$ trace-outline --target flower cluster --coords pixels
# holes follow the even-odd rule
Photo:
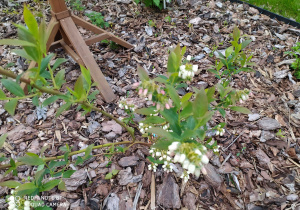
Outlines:
[[[122,99],[119,103],[119,108],[124,109],[129,111],[133,111],[131,112],[135,111],[135,106],[133,104],[129,104],[125,101],[127,100]]]
[[[187,183],[190,177],[188,173],[189,172],[183,171],[182,175],[179,177],[182,178],[184,183]]]
[[[24,209],[25,210],[30,210],[30,201],[26,200],[25,202],[24,199],[15,200],[15,191],[13,190],[11,190],[11,194],[8,198],[8,210],[16,210],[21,209],[19,208],[23,209],[23,208],[20,207],[23,207],[19,205],[22,205],[20,204],[24,202]],[[16,188],[18,188],[17,186]],[[16,202],[17,200],[17,204]]]
[[[139,83],[138,89],[138,93],[141,97],[142,96],[147,98],[145,99],[153,102],[153,106],[156,106],[157,110],[171,109],[169,108],[173,107],[172,102],[172,101],[167,95],[164,89],[163,89],[152,81],[144,81],[141,83]]]
[[[217,147],[213,149],[213,152],[218,153],[219,151],[220,146],[218,145]]]
[[[250,90],[246,89],[244,90],[242,90],[238,92],[239,98],[239,102],[242,103],[247,100],[250,98],[248,97],[253,95],[252,94]]]
[[[139,129],[142,134],[146,133],[148,129],[152,128],[152,126],[150,126],[141,122],[140,124],[139,122]]]
[[[169,147],[169,151],[173,153],[174,152],[175,153],[174,160],[175,164],[177,162],[181,163],[183,168],[186,169],[188,174],[193,174],[197,177],[201,176],[200,175],[203,164],[207,164],[209,161],[208,157],[204,154],[203,153],[207,151],[206,147],[202,146],[201,150],[203,151],[201,152],[198,148],[194,149],[192,149],[196,147],[191,147],[191,144],[187,143],[185,143],[182,145],[182,149],[177,150],[179,148],[181,144],[178,142],[173,142]],[[182,150],[186,151],[190,151],[187,153],[179,152]]]
[[[12,194],[8,199],[9,202],[8,203],[9,207],[8,205],[8,210],[13,210],[18,209],[16,207],[15,198]],[[13,189],[12,192],[13,194]]]
[[[184,182],[187,182],[189,178],[189,174],[193,174],[197,177],[199,177],[201,172],[205,174],[205,170],[202,169],[203,165],[208,163],[209,161],[208,157],[205,154],[207,150],[203,145],[198,146],[192,143],[186,143],[174,142],[169,146],[167,151],[156,149],[154,148],[150,150],[151,157],[158,159],[158,162],[154,163],[148,166],[149,170],[156,171],[158,163],[164,164],[162,165],[163,171],[169,172],[173,172],[173,165],[170,163],[180,163],[185,170],[181,176]]]
[[[148,152],[150,152],[151,156],[158,159],[163,165],[162,166],[163,170],[167,172],[171,172],[173,171],[173,167],[171,163],[172,163],[172,157],[171,157],[169,152],[167,151],[155,149],[152,149]],[[153,170],[155,173],[154,168],[156,170],[157,163],[152,164],[147,167],[153,168]]]
[[[217,125],[219,126],[217,127],[215,135],[218,135],[223,136],[225,132],[225,129],[222,128],[221,125]]]
[[[162,130],[163,129],[168,132],[174,132],[172,131],[174,130],[170,129],[170,125],[168,124],[164,124],[166,125],[162,126]]]
[[[181,65],[180,67],[178,76],[182,78],[183,79],[192,79],[197,71],[198,71],[198,65],[192,65],[188,63],[189,64]],[[191,60],[191,56],[189,54],[187,57],[187,61],[190,61]]]

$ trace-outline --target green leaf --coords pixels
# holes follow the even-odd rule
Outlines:
[[[27,155],[23,157],[18,158],[17,160],[28,165],[40,165],[44,164],[44,160],[42,159],[37,155],[33,153],[26,153]]]
[[[169,146],[172,144],[173,140],[166,140],[162,141],[159,141],[155,143],[152,147],[153,148],[161,150],[166,150],[168,149],[168,145]]]
[[[208,89],[207,90],[207,94],[206,92],[207,95],[208,103],[210,103],[214,101],[215,100],[214,97],[215,90],[215,86],[212,87]]]
[[[5,186],[11,188],[15,188],[21,185],[21,183],[14,181],[4,181],[6,182],[2,182],[1,181],[0,186]]]
[[[24,92],[20,86],[19,85],[19,84],[9,79],[1,79],[1,81],[4,87],[9,91],[16,96],[21,96],[19,97],[25,96]]]
[[[44,58],[42,60],[40,68],[40,75],[41,75],[45,72],[48,65],[51,60],[54,56],[56,54],[52,53],[48,55]]]
[[[220,108],[217,109],[223,117],[224,119],[226,117],[226,113],[224,109]]]
[[[27,53],[24,49],[15,49],[11,51],[22,57],[28,60],[33,60],[33,58],[29,55]]]
[[[34,192],[38,190],[38,188],[32,183],[26,183],[22,185],[17,188],[17,196],[31,195]]]
[[[39,33],[38,24],[34,16],[27,7],[28,6],[24,5],[24,10],[23,14],[24,16],[24,20],[29,30],[38,41],[39,38]]]
[[[183,109],[180,114],[180,119],[184,119],[188,117],[193,114],[193,104],[190,102],[187,103],[187,104]]]
[[[112,173],[107,173],[105,177],[105,179],[109,180],[112,179],[113,176]]]
[[[35,47],[37,46],[33,43],[27,41],[16,39],[1,39],[0,41],[0,45],[4,45],[19,46],[26,46]]]
[[[35,178],[35,185],[38,186],[42,185],[42,181],[46,173],[46,169],[43,169],[41,170],[37,172],[36,171]]]
[[[60,96],[53,95],[55,96],[52,96],[48,98],[43,102],[42,106],[46,107],[47,106],[53,103],[60,98],[58,97]]]
[[[164,78],[160,76],[164,76],[163,75],[159,75],[159,76],[152,80],[159,83],[165,84],[169,81],[166,80],[169,78]]]
[[[227,59],[232,53],[234,51],[233,46],[231,46],[225,50],[225,55]]]
[[[154,3],[158,8],[160,4],[160,0],[153,0]]]
[[[0,136],[0,148],[2,148],[6,140],[8,134],[4,134]]]
[[[100,94],[99,93],[99,92],[100,91],[96,90],[94,91],[90,94],[89,94],[87,98],[90,100],[95,100],[96,99],[96,95]]]
[[[53,170],[58,167],[63,166],[67,164],[66,161],[54,161],[54,160],[49,163],[49,167],[52,171]]]
[[[90,155],[94,146],[94,144],[89,145],[86,149],[85,152],[84,160],[86,160]]]
[[[84,77],[81,75],[80,75],[75,83],[74,88],[74,90],[77,94],[77,99],[81,99],[85,96],[84,81]]]
[[[4,92],[0,89],[0,100],[5,100],[7,98]]]
[[[181,98],[181,102],[184,103],[190,99],[193,94],[194,93],[188,93],[186,94]]]
[[[53,72],[54,71],[63,63],[67,61],[68,60],[63,58],[60,58],[56,59],[56,60],[52,68]]]
[[[179,135],[181,135],[181,128],[179,124],[178,115],[178,114],[174,108],[170,108],[172,109],[166,109],[160,112],[162,116],[166,119],[167,123],[168,121],[170,125],[170,127],[173,131],[175,133]]]
[[[60,181],[59,179],[55,180],[52,180],[44,184],[39,188],[39,192],[49,191],[58,185]]]
[[[111,172],[114,176],[118,174],[119,170],[115,169],[114,168]]]
[[[200,118],[199,119],[198,126],[201,127],[199,126],[204,126],[210,119],[211,121],[212,115],[213,117],[214,112],[210,111],[208,111],[204,114],[205,115]]]
[[[91,78],[91,76],[89,70],[84,67],[85,66],[80,65],[81,71],[84,78],[87,83],[88,83],[90,89],[92,83]]]
[[[15,111],[18,101],[17,99],[13,99],[11,100],[4,105],[5,110],[11,115],[13,116],[15,113]]]
[[[48,36],[47,29],[45,21],[45,18],[42,18],[41,22],[38,29],[38,39],[40,44],[39,45],[41,52],[45,54],[46,52],[47,54],[47,48],[46,50],[47,44],[47,42],[49,37]],[[50,29],[48,30],[50,30],[54,29],[52,28]]]
[[[170,54],[168,58],[167,69],[167,70],[169,73],[173,73],[178,71],[176,64],[177,64],[177,59],[178,59],[175,53],[174,52],[173,50],[171,53],[170,51]]]
[[[146,115],[155,114],[155,107],[150,107],[152,108],[143,108],[135,110],[135,113],[143,115]]]
[[[201,89],[196,95],[195,101],[193,103],[193,110],[194,116],[195,118],[199,118],[201,117],[207,112],[208,108],[208,101],[207,96],[204,89]]]
[[[180,99],[178,94],[174,87],[170,85],[166,85],[168,93],[169,93],[170,97],[174,103],[176,108],[178,108],[176,109],[180,108]]]
[[[73,104],[71,102],[67,102],[67,103],[61,106],[58,110],[56,114],[56,118],[57,117],[65,110],[69,109],[69,107]]]
[[[141,81],[145,81],[143,80],[148,81],[150,80],[147,72],[144,68],[139,65],[138,64],[137,71],[138,75]]]
[[[75,170],[68,170],[64,172],[62,177],[65,178],[70,178],[72,174],[76,172]]]
[[[233,35],[234,41],[238,42],[238,41],[240,37],[240,31],[237,26],[235,26],[233,31]]]
[[[165,119],[162,118],[158,116],[151,116],[147,117],[144,121],[141,121],[147,124],[151,124],[149,123],[154,124],[161,124],[166,122]]]
[[[57,73],[55,77],[55,81],[56,85],[60,88],[62,85],[63,84],[67,81],[64,80],[65,74],[65,69],[63,69],[61,70]]]
[[[62,191],[67,191],[65,184],[64,180],[63,182],[62,180],[58,185],[58,189]]]
[[[241,43],[242,45],[241,50],[242,50],[249,45],[252,41],[253,40],[246,40]]]
[[[234,106],[229,107],[231,110],[239,112],[245,114],[251,114],[252,112],[248,109],[244,107]]]
[[[153,133],[159,136],[164,137],[168,139],[174,139],[174,138],[170,133],[159,127],[154,127],[149,129],[148,128],[147,132]]]

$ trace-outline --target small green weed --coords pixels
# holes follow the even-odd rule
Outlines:
[[[110,26],[109,23],[104,21],[104,18],[101,13],[97,12],[92,12],[85,15],[90,18],[91,22],[95,25],[102,28],[108,27]]]
[[[294,63],[291,64],[291,67],[294,71],[295,69],[294,76],[298,79],[300,79],[300,42],[297,42],[295,46],[291,48],[291,51],[288,51],[284,53],[287,54],[293,55],[291,56],[295,59],[296,59]]]
[[[86,7],[82,5],[82,1],[80,0],[70,0],[70,6],[72,9],[73,10],[77,10],[75,11],[81,12],[86,9]]]

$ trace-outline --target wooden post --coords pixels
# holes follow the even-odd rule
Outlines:
[[[115,99],[115,95],[107,82],[92,54],[89,49],[88,45],[98,42],[102,40],[107,39],[111,40],[127,48],[132,48],[133,46],[127,42],[100,28],[99,28],[76,16],[71,14],[66,5],[64,0],[49,0],[52,10],[52,18],[50,22],[48,27],[51,31],[47,44],[47,50],[52,49],[59,47],[63,47],[68,54],[78,63],[85,66],[90,72],[92,78],[97,85],[101,94],[106,102],[111,102]],[[77,24],[97,34],[99,34],[95,36],[87,39],[83,39],[75,24]],[[56,40],[58,33],[62,39],[60,40]],[[33,61],[30,65],[31,68],[36,65]]]

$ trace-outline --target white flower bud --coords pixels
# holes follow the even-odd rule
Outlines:
[[[30,207],[24,207],[24,210],[30,210]]]
[[[186,67],[184,66],[186,65],[181,65],[180,67],[180,71],[184,72]]]
[[[192,59],[191,55],[188,55],[187,58],[188,62],[189,61]]]
[[[196,168],[194,164],[190,164],[188,167],[188,169],[189,173],[193,174],[194,173]]]
[[[7,199],[10,201],[14,201],[14,196],[11,196]]]
[[[192,71],[195,72],[199,71],[198,70],[198,65],[193,65],[192,67]]]
[[[200,150],[198,148],[197,150],[196,148],[195,153],[201,156],[202,154]]]
[[[182,165],[182,166],[184,169],[188,169],[189,164],[190,164],[189,160],[185,160]]]
[[[171,161],[171,157],[169,156],[168,155],[166,159],[168,160],[166,161]]]
[[[176,162],[174,163],[179,162],[181,155],[177,153],[174,157],[174,162]]]
[[[186,157],[185,154],[181,154],[180,157],[179,162],[182,163],[183,163]]]
[[[199,177],[201,172],[200,169],[196,169],[194,175],[195,173],[196,178],[198,178]]]
[[[243,95],[241,96],[242,100],[247,100],[247,99],[246,95]]]
[[[159,156],[161,156],[161,152],[156,152],[156,154],[157,158]]]
[[[29,202],[28,200],[24,202],[25,207],[29,207],[30,205],[30,200]]]
[[[208,164],[209,160],[207,156],[205,155],[203,155],[201,159],[201,162],[205,164]]]
[[[219,135],[221,133],[218,131],[216,131],[216,135]]]

